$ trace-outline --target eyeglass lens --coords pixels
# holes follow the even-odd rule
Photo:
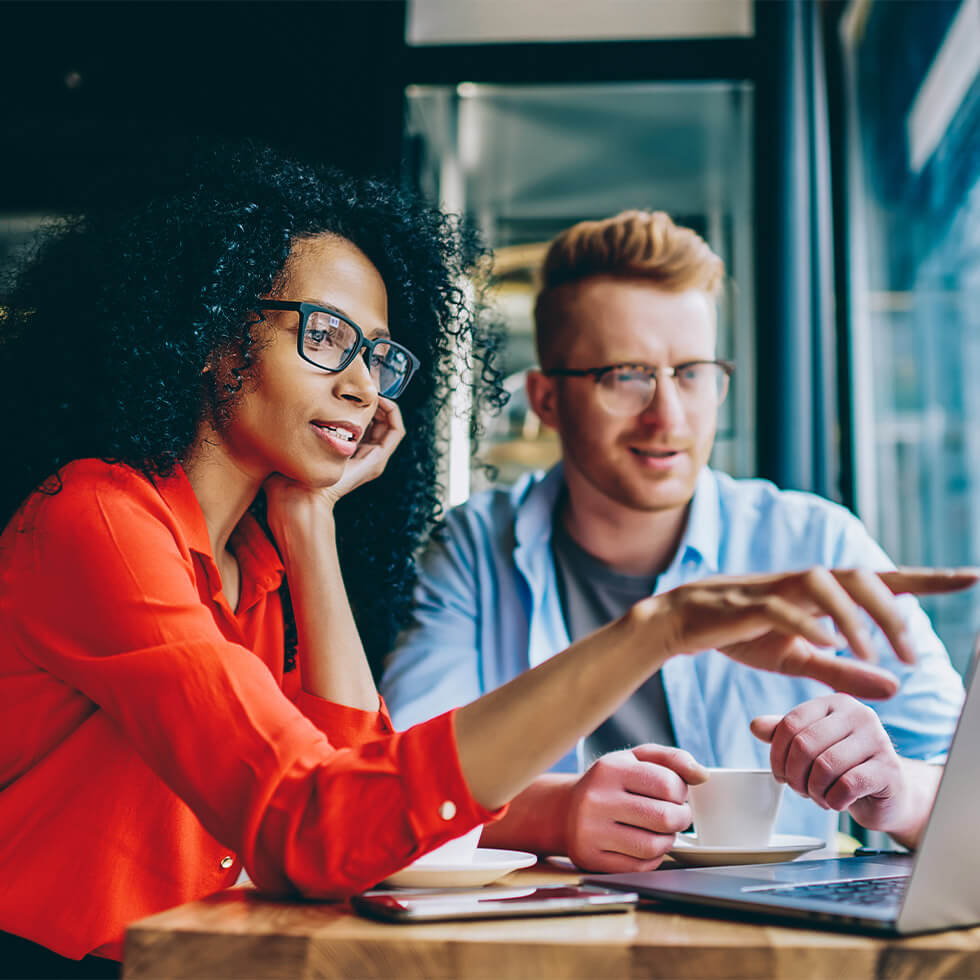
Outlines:
[[[303,352],[305,357],[315,364],[331,370],[337,370],[347,365],[352,358],[352,354],[361,342],[361,337],[353,327],[341,318],[326,312],[314,311],[309,314],[303,338]],[[400,388],[411,369],[409,358],[402,349],[390,343],[381,341],[375,345],[368,358],[369,371],[380,393],[386,396]]]
[[[653,399],[658,382],[657,377],[648,370],[622,368],[606,371],[599,380],[600,399],[607,410],[616,414],[635,414],[644,410]],[[686,365],[671,378],[683,403],[692,405],[706,401],[719,401],[727,393],[728,375],[721,365],[709,362]]]

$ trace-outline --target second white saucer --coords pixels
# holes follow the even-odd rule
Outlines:
[[[414,863],[390,876],[380,884],[385,887],[430,888],[479,887],[490,883],[513,871],[533,865],[538,860],[536,855],[526,852],[485,848],[478,848],[471,862],[451,864]]]
[[[696,834],[684,834],[676,835],[674,846],[668,853],[680,863],[695,866],[717,866],[762,863],[774,863],[792,860],[809,851],[823,847],[826,843],[818,838],[796,835],[773,834],[769,846],[740,848],[703,846],[698,843]]]

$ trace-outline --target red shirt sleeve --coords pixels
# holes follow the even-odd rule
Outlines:
[[[330,740],[336,747],[349,746],[394,733],[394,727],[386,704],[379,694],[379,706],[376,712],[366,711],[320,698],[302,689],[300,669],[298,667],[284,675],[283,688],[290,700],[322,731],[329,734]]]
[[[15,572],[5,599],[12,643],[24,657],[85,694],[115,721],[121,735],[169,788],[190,806],[208,832],[238,853],[259,887],[320,897],[342,897],[368,887],[430,849],[496,816],[472,799],[459,769],[451,713],[401,733],[393,733],[385,710],[361,712],[300,693],[293,704],[256,654],[223,632],[201,592],[193,554],[175,517],[154,487],[138,474],[115,466],[111,485],[74,484],[28,508],[29,533],[15,535]]]

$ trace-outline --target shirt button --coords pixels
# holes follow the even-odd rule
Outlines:
[[[232,867],[234,863],[234,859],[230,856],[224,856],[220,861],[220,867],[226,870]]]
[[[456,815],[457,811],[457,807],[452,801],[446,800],[439,806],[439,816],[445,821],[451,821]]]

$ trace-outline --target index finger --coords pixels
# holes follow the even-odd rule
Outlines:
[[[807,642],[798,642],[790,645],[774,668],[779,672],[794,676],[808,677],[826,684],[835,689],[863,700],[886,699],[895,694],[899,686],[898,678],[888,671],[862,661],[841,657],[823,655]]]
[[[893,571],[879,572],[878,576],[894,594],[911,593],[923,595],[937,594],[963,590],[972,586],[980,579],[980,569],[971,567],[957,568],[923,568],[901,567]]]
[[[389,452],[393,450],[401,440],[405,433],[404,423],[396,403],[389,399],[380,397],[375,415],[371,422],[370,431],[372,442],[361,444],[380,448]]]
[[[390,399],[384,398],[379,398],[379,411],[384,411],[389,430],[385,438],[388,439],[395,433],[399,441],[405,433],[405,426],[398,406],[396,402]]]

